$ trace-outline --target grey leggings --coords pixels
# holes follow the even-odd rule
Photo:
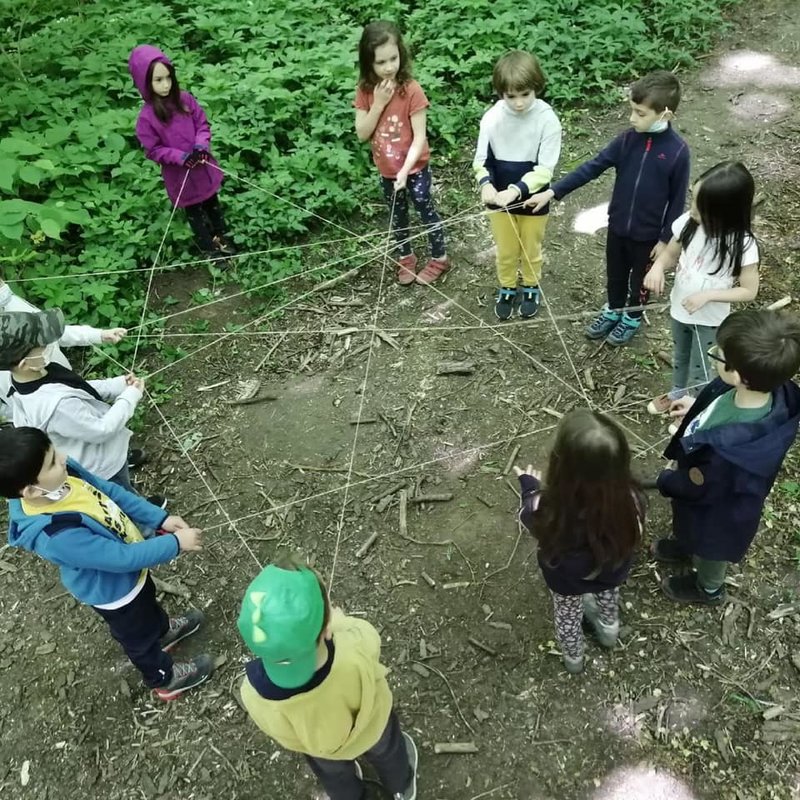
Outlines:
[[[671,328],[674,347],[672,389],[685,389],[696,395],[702,387],[716,377],[716,372],[710,362],[706,352],[715,344],[717,328],[703,325],[688,325],[671,318]]]
[[[555,631],[557,640],[564,655],[576,659],[583,656],[585,643],[582,629],[583,611],[583,595],[567,596],[561,595],[551,591],[553,600]],[[619,620],[618,612],[619,588],[593,594],[598,606],[600,623],[610,626]]]

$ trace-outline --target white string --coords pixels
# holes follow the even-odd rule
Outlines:
[[[150,269],[148,284],[142,309],[140,324],[140,330],[145,319],[155,271],[155,268],[166,240],[167,235],[176,212],[189,176],[190,169],[186,169],[183,179],[160,243]],[[137,337],[130,371],[134,373],[141,337]]]
[[[327,584],[330,592],[333,585],[343,529],[349,493],[349,488],[352,478],[363,412],[375,341],[377,320],[381,305],[387,264],[390,259],[390,254],[392,247],[394,217],[397,197],[397,191],[392,197],[384,256],[382,265],[377,297],[372,318],[372,330],[368,349],[364,376],[361,386],[359,405],[356,421],[341,510],[338,522],[336,539],[329,578]]]

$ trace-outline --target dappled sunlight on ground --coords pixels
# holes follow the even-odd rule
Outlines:
[[[733,87],[751,85],[765,88],[772,87],[800,87],[800,68],[783,63],[772,55],[748,50],[730,52],[721,58],[717,65],[708,69],[701,77],[703,83],[716,87]]]
[[[608,202],[605,202],[591,208],[581,210],[576,216],[572,226],[573,231],[579,233],[594,234],[608,226]]]
[[[686,783],[667,772],[643,764],[638,766],[621,767],[610,774],[592,796],[590,800],[697,800],[697,796]]]

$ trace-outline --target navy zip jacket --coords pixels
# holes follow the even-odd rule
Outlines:
[[[683,213],[689,184],[690,158],[687,143],[670,126],[662,133],[639,133],[631,128],[617,136],[596,156],[583,164],[550,187],[558,200],[596,178],[612,166],[616,169],[616,176],[609,208],[609,230],[619,236],[642,242],[659,240],[668,243],[672,237],[672,223]]]
[[[536,554],[545,583],[550,590],[560,595],[571,596],[600,592],[616,588],[626,582],[632,566],[633,556],[614,564],[597,565],[587,541],[587,528],[591,523],[590,514],[581,517],[571,532],[572,540],[562,555],[549,561],[542,556],[541,551]],[[519,475],[521,490],[520,522],[536,539],[536,521],[541,489],[540,481],[532,475]],[[633,489],[633,497],[642,525],[646,514],[646,498],[641,492]]]
[[[683,437],[686,426],[718,397],[732,388],[718,378],[701,391],[663,455],[677,461],[677,470],[662,470],[656,483],[662,495],[671,498],[673,511],[673,535],[688,553],[709,560],[737,562],[743,558],[757,532],[764,503],[789,448],[796,438],[800,421],[800,387],[789,380],[772,392],[773,406],[769,414],[756,422],[734,423],[697,431],[694,435]]]

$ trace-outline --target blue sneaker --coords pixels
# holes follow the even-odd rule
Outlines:
[[[585,328],[585,336],[590,339],[597,340],[606,338],[619,322],[622,315],[618,312],[611,311],[606,304],[600,314]]]
[[[539,311],[541,296],[538,286],[523,286],[520,290],[521,298],[519,308],[519,316],[524,319],[534,318]]]
[[[514,304],[516,297],[516,288],[501,287],[498,291],[494,310],[496,317],[500,320],[507,320],[512,316]]]
[[[616,346],[620,346],[628,343],[638,331],[641,324],[641,319],[631,317],[627,314],[624,314],[617,324],[611,331],[606,340],[609,345]]]

